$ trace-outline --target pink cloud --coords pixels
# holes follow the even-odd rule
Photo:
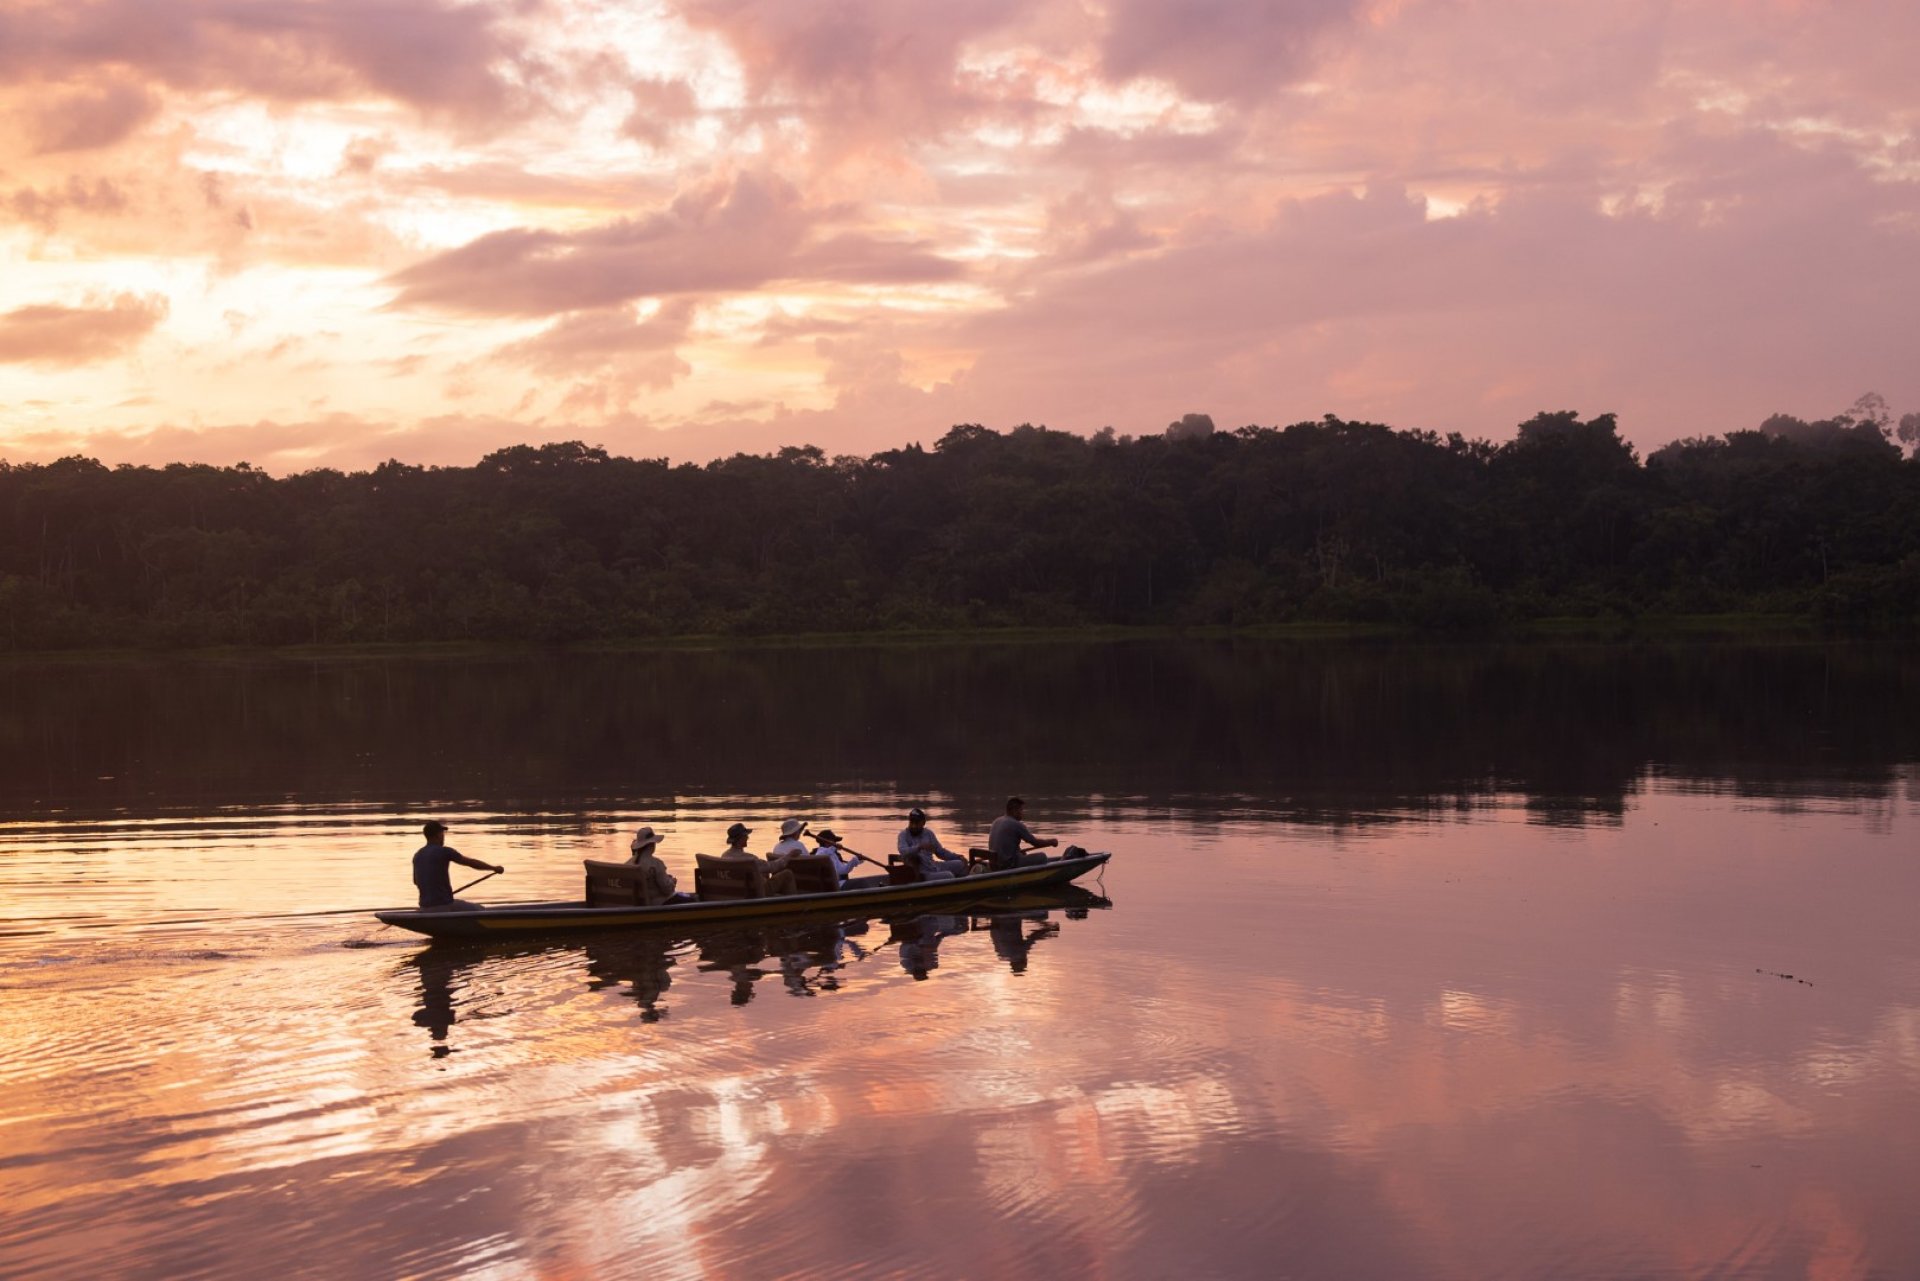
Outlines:
[[[1350,24],[1363,6],[1360,0],[1112,0],[1102,52],[1102,67],[1111,80],[1153,75],[1172,82],[1191,98],[1211,101],[1259,99],[1303,77],[1312,66],[1318,43],[1327,33]]]
[[[899,282],[951,279],[960,269],[917,241],[885,239],[858,232],[827,234],[820,226],[822,214],[805,206],[794,186],[775,176],[747,173],[726,184],[693,188],[656,213],[574,233],[518,229],[493,233],[393,274],[397,307],[435,307],[493,315],[541,315],[609,307],[643,297],[745,290],[776,280]]]
[[[574,313],[563,317],[532,338],[502,347],[494,353],[494,360],[526,365],[542,372],[557,373],[597,368],[619,359],[641,354],[669,353],[686,339],[696,309],[694,300],[682,298],[669,301],[655,315],[638,320],[628,307],[615,307],[603,311]]]
[[[499,68],[522,54],[496,23],[502,10],[494,5],[433,0],[57,0],[16,7],[0,15],[0,74],[53,78],[111,69],[128,70],[183,89],[232,88],[273,100],[332,98],[367,89],[430,112],[471,119],[495,116],[509,105],[514,93]]]
[[[691,87],[685,80],[655,77],[638,80],[629,86],[633,109],[623,124],[622,131],[631,138],[656,148],[666,148],[680,126],[697,116],[697,103]]]
[[[36,151],[41,154],[89,150],[112,146],[125,138],[159,111],[159,99],[147,86],[123,81],[109,81],[54,95],[35,108]]]
[[[145,338],[166,317],[169,307],[164,297],[123,294],[104,304],[74,307],[51,304],[26,305],[0,314],[0,363],[22,363],[61,368],[98,362],[124,353]]]
[[[757,99],[793,107],[811,125],[828,134],[898,137],[944,128],[966,114],[998,105],[996,94],[957,75],[959,58],[965,46],[1047,7],[1032,0],[951,0],[935,5],[902,5],[889,0],[837,0],[829,4],[795,4],[785,0],[673,0],[674,8],[694,27],[716,31],[728,40],[743,63]]]
[[[89,181],[73,173],[65,183],[46,188],[22,187],[7,195],[0,206],[21,221],[35,225],[46,231],[52,231],[65,213],[72,212],[100,215],[117,215],[130,207],[129,194],[117,184],[103,177]]]
[[[402,353],[431,326],[434,359],[387,367],[380,406],[482,405],[502,414],[563,400],[557,420],[487,428],[658,442],[683,456],[790,436],[845,450],[935,438],[955,420],[1150,431],[1193,409],[1228,425],[1340,413],[1499,435],[1538,408],[1616,409],[1641,443],[1754,422],[1774,409],[1823,414],[1874,386],[1904,409],[1920,407],[1920,374],[1901,342],[1920,325],[1920,107],[1905,67],[1920,36],[1920,6],[1893,1],[1629,0],[1580,8],[1488,0],[962,0],[930,8],[876,0],[669,0],[663,10],[736,54],[746,101],[728,93],[731,71],[670,60],[707,40],[581,47],[589,9],[568,0],[80,0],[0,3],[0,72],[15,137],[0,214],[31,227],[36,262],[196,260],[235,284],[252,266],[345,268],[312,283],[334,316],[368,303],[359,282],[386,272],[393,304],[365,318]],[[340,167],[318,179],[259,160],[245,131],[296,102],[329,98]],[[719,407],[667,424],[656,389],[684,385],[685,360],[763,357],[780,347],[753,385],[760,405]],[[305,422],[343,370],[318,348],[259,416]],[[684,343],[695,307],[744,301],[769,323]],[[449,438],[372,420],[326,428],[400,446],[439,450]],[[8,334],[51,333],[103,304],[10,313]],[[423,257],[418,228],[509,227]],[[843,284],[818,312],[753,296]],[[960,280],[934,310],[889,288]],[[199,103],[266,103],[200,131]],[[369,114],[374,95],[418,109],[418,121]],[[823,384],[839,400],[818,414],[780,408],[815,401]],[[516,405],[517,380],[558,384]],[[223,178],[194,168],[215,153]]]

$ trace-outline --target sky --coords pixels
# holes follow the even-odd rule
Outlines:
[[[1756,425],[1772,412],[1826,417],[1874,390],[1901,412],[1920,409],[1920,5],[1903,0],[476,0],[0,0],[0,460],[247,461],[276,472],[402,462],[463,465],[507,444],[578,439],[629,455],[696,460],[803,443],[854,454],[936,440],[955,422],[1144,434],[1197,411],[1225,428],[1337,416],[1500,439],[1539,410],[1614,412],[1639,448]]]

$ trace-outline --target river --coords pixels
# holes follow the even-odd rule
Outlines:
[[[1869,644],[1427,646],[1216,641],[689,651],[475,657],[12,662],[0,681],[0,1276],[842,1277],[1909,1278],[1920,1274],[1920,858],[1920,650]],[[1114,855],[1079,896],[882,920],[433,948],[364,914],[411,900],[407,861],[426,817],[451,824],[450,844],[509,869],[472,892],[488,902],[577,894],[583,857],[621,857],[631,828],[651,824],[681,877],[740,818],[763,850],[789,815],[833,826],[855,849],[884,852],[915,803],[950,847],[976,843],[1012,791],[1037,831]]]

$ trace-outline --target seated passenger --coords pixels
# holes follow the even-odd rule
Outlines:
[[[658,837],[649,825],[637,830],[630,845],[631,855],[629,862],[637,867],[638,893],[642,905],[653,906],[676,901],[687,901],[691,896],[675,893],[676,878],[670,874],[656,853]]]
[[[965,859],[942,846],[933,832],[926,827],[926,813],[917,807],[908,814],[908,826],[898,835],[897,851],[915,870],[922,880],[957,879],[967,875],[968,867]]]
[[[840,838],[830,829],[823,829],[815,834],[816,846],[814,854],[827,856],[832,862],[839,880],[844,883],[847,878],[857,866],[858,860],[843,851],[840,845]]]
[[[745,861],[765,866],[764,860],[746,849],[746,841],[751,831],[745,824],[736,822],[727,829],[728,847],[719,857],[723,861],[732,862]],[[795,882],[792,873],[782,869],[769,871],[767,877],[767,891],[770,896],[787,895],[795,892]]]
[[[1058,846],[1058,838],[1038,838],[1023,821],[1025,801],[1015,795],[1007,800],[1004,814],[996,819],[991,826],[988,841],[992,868],[997,871],[1047,862],[1046,855],[1036,852],[1022,852],[1023,843],[1037,850]]]
[[[768,862],[771,867],[778,868],[790,857],[807,853],[807,849],[800,838],[806,833],[808,825],[804,820],[788,819],[781,826],[781,839],[768,854]]]

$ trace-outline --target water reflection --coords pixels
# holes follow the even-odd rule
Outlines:
[[[1847,644],[1471,646],[1317,645],[1225,641],[728,651],[486,658],[120,663],[0,663],[0,818],[88,817],[247,805],[381,803],[387,812],[480,799],[496,812],[539,813],[554,836],[586,835],[597,809],[670,810],[678,797],[816,795],[824,785],[884,780],[903,796],[946,794],[960,810],[992,817],[1006,792],[1215,815],[1221,796],[1295,820],[1345,823],[1474,806],[1499,793],[1520,794],[1543,825],[1614,824],[1648,774],[1761,796],[1888,796],[1898,766],[1920,755],[1920,649]],[[791,725],[810,726],[803,751],[792,746]],[[458,726],[422,741],[418,725]]]
[[[598,933],[547,943],[426,947],[405,959],[418,995],[411,1022],[429,1033],[434,1058],[455,1052],[448,1035],[458,1020],[458,995],[478,968],[515,957],[576,956],[583,962],[589,991],[618,991],[638,1005],[643,1023],[658,1023],[671,1013],[664,1001],[676,966],[689,965],[698,973],[727,976],[729,1005],[747,1006],[763,980],[777,978],[785,995],[804,999],[840,990],[844,974],[885,964],[892,948],[899,970],[922,982],[938,969],[941,940],[965,934],[986,934],[993,952],[1015,976],[1026,973],[1034,944],[1059,935],[1062,920],[1085,920],[1090,912],[1111,908],[1112,900],[1076,884],[971,904],[958,912],[922,913],[707,928],[681,932],[660,928]]]
[[[183,664],[71,674],[1,674],[0,881],[0,1276],[1338,1276],[1344,1278],[1909,1278],[1920,1274],[1920,942],[1910,918],[1920,895],[1920,717],[1911,655],[1868,647],[1504,651],[1211,645],[311,665]],[[512,867],[512,897],[576,894],[582,858],[614,849],[627,814],[669,829],[673,871],[734,816],[829,815],[857,848],[884,848],[910,794],[970,839],[1016,787],[1062,836],[1114,852],[1112,913],[1059,902],[695,934],[627,933],[470,948],[429,948],[343,908],[402,900],[423,797],[463,813],[465,843]],[[458,731],[423,745],[408,730],[432,699]],[[769,726],[832,725],[799,749]]]

